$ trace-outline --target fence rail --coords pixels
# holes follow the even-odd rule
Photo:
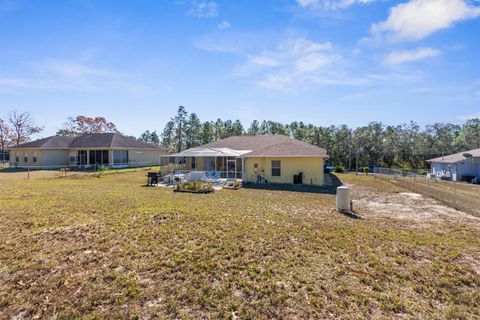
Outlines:
[[[460,182],[454,182],[437,179],[428,175],[420,175],[418,173],[386,168],[375,168],[373,178],[389,181],[399,186],[407,189],[413,192],[422,194],[437,200],[455,209],[480,217],[480,185],[469,184]]]
[[[107,165],[98,164],[94,165],[65,165],[43,166],[25,166],[15,165],[3,168],[0,172],[0,179],[5,178],[24,178],[28,179],[33,178],[42,178],[64,176],[79,174],[91,174],[116,171],[120,170],[137,169],[145,169],[158,166],[158,164],[147,162],[130,162],[130,163]]]

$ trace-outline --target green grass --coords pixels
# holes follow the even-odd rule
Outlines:
[[[473,318],[480,313],[480,279],[470,261],[480,261],[479,229],[473,226],[446,222],[442,227],[416,228],[409,222],[391,219],[351,219],[336,212],[333,195],[255,190],[221,191],[204,195],[174,193],[171,189],[142,187],[146,180],[144,171],[113,175],[13,181],[0,185],[0,319],[14,316],[67,319],[190,318],[349,318]]]

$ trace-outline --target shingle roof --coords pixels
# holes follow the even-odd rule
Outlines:
[[[51,149],[94,148],[119,149],[162,149],[167,150],[167,148],[160,147],[156,145],[139,141],[116,133],[104,133],[102,134],[90,134],[77,137],[54,136],[22,144],[13,148],[28,148]]]
[[[275,135],[267,134],[269,135],[247,136],[234,136],[204,145],[201,147],[208,148],[229,148],[235,150],[253,150],[249,153],[244,155],[246,157],[265,157],[272,156],[295,157],[327,157],[327,153],[325,149],[282,135]]]
[[[478,158],[480,158],[480,147],[479,149],[475,149],[467,151],[449,155],[428,160],[427,161],[427,162],[436,163],[446,163],[448,164],[460,162],[466,159],[467,158],[463,155],[465,154],[469,154],[473,157]]]
[[[22,144],[16,147],[11,148],[28,148],[49,149],[63,149],[68,148],[71,143],[75,140],[75,137],[61,136],[53,136],[41,139],[40,139]]]

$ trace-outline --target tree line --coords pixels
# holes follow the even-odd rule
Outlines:
[[[376,165],[388,167],[409,168],[423,168],[427,166],[426,160],[432,158],[473,149],[480,148],[480,118],[470,119],[463,124],[443,123],[436,123],[422,127],[414,121],[405,124],[395,125],[386,125],[380,122],[373,122],[361,127],[351,128],[346,125],[332,126],[316,126],[312,124],[296,121],[286,124],[268,120],[259,121],[255,119],[246,129],[239,120],[231,120],[201,121],[195,113],[188,113],[184,107],[180,105],[175,116],[168,121],[159,136],[156,131],[147,131],[139,138],[144,141],[160,144],[176,152],[232,136],[243,135],[282,134],[326,149],[329,155],[327,163],[341,166],[352,169],[356,166]]]
[[[132,138],[170,148],[174,153],[232,136],[243,135],[282,134],[326,149],[329,155],[328,164],[338,165],[351,169],[362,166],[373,165],[402,168],[424,168],[428,165],[425,160],[444,155],[480,148],[480,118],[468,119],[464,124],[438,123],[422,127],[413,121],[398,125],[385,125],[380,122],[372,122],[364,126],[353,128],[344,125],[324,127],[297,121],[285,124],[268,120],[259,121],[255,119],[246,129],[239,120],[231,120],[201,121],[197,114],[187,112],[186,107],[180,106],[174,116],[168,121],[160,132],[147,130],[138,137]],[[17,145],[29,141],[32,135],[40,133],[42,128],[36,125],[31,115],[27,112],[10,112],[5,119],[0,118],[0,151],[4,151],[7,147]],[[119,132],[116,125],[102,117],[79,116],[68,118],[56,135],[77,136],[94,133]]]

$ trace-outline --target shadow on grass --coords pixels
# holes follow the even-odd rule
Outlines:
[[[349,218],[354,219],[364,219],[364,218],[352,211],[339,211],[341,214]]]
[[[315,186],[304,184],[299,185],[291,184],[282,184],[272,183],[262,184],[252,183],[244,184],[242,188],[249,189],[268,190],[279,191],[302,192],[307,193],[330,194],[335,195],[337,187],[341,186],[342,182],[333,174],[325,174],[325,186]]]

